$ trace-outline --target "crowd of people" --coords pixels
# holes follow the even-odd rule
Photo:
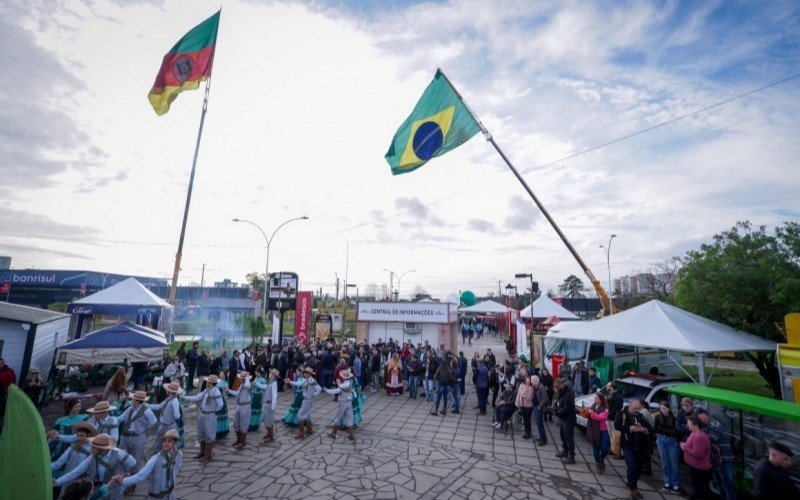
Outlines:
[[[213,462],[213,449],[233,430],[236,439],[230,444],[238,450],[247,446],[248,434],[264,428],[262,443],[274,442],[278,394],[291,390],[291,404],[279,421],[296,429],[295,438],[302,439],[314,433],[313,401],[323,392],[334,397],[339,406],[329,420],[329,436],[335,440],[340,430],[353,441],[369,394],[385,391],[388,397],[424,398],[430,405],[430,416],[464,413],[463,400],[469,378],[476,392],[476,416],[486,416],[491,405],[491,425],[502,430],[521,420],[524,439],[533,439],[536,425],[536,447],[548,446],[547,421],[557,421],[559,442],[555,454],[566,464],[575,464],[576,395],[594,394],[594,403],[580,412],[587,418],[586,436],[593,452],[596,474],[604,474],[608,456],[625,460],[630,498],[642,498],[637,486],[642,475],[651,473],[650,456],[657,448],[663,468],[663,493],[686,494],[679,469],[682,462],[690,469],[691,498],[711,498],[709,484],[713,480],[724,499],[736,498],[733,486],[733,451],[722,424],[696,403],[685,397],[676,415],[665,400],[654,417],[639,400],[625,402],[613,382],[602,388],[596,374],[579,363],[554,378],[545,370],[530,366],[525,355],[498,361],[491,349],[468,358],[445,347],[380,340],[371,345],[349,341],[340,343],[331,338],[301,347],[292,342],[282,347],[253,345],[238,351],[211,356],[196,344],[182,346],[164,365],[163,380],[148,392],[126,389],[134,377],[132,367],[118,370],[105,386],[104,399],[85,412],[79,400],[66,401],[65,415],[57,420],[49,432],[53,473],[61,498],[117,498],[134,491],[137,484],[149,479],[148,494],[156,498],[174,498],[174,487],[183,462],[186,405],[197,404],[196,431],[198,451],[194,458],[203,463]],[[786,470],[791,463],[792,451],[781,443],[771,443],[769,456],[756,469],[755,486],[760,498],[781,498],[766,495],[795,490]]]

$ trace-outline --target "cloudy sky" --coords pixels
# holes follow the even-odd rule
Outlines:
[[[771,226],[800,217],[800,78],[618,142],[614,140],[798,74],[800,55],[800,4],[793,0],[769,2],[597,2],[469,1],[425,2],[91,1],[0,1],[0,254],[12,255],[14,268],[84,269],[167,277],[171,275],[201,107],[202,91],[182,93],[166,116],[156,117],[146,98],[165,52],[192,27],[223,6],[210,100],[187,231],[181,283],[199,281],[203,262],[208,280],[241,280],[248,271],[264,269],[265,243],[256,228],[231,222],[234,217],[255,221],[269,233],[287,218],[308,214],[310,220],[286,225],[273,242],[270,269],[299,272],[303,288],[332,292],[335,273],[344,278],[349,242],[349,281],[361,286],[389,281],[384,269],[417,271],[402,279],[403,296],[418,285],[439,296],[467,288],[484,294],[521,272],[533,272],[545,290],[582,271],[489,144],[481,136],[410,174],[393,177],[383,157],[394,133],[439,67],[443,68],[519,169],[594,272],[607,280],[606,257],[600,246],[613,232],[612,274],[621,275],[684,252],[743,219]]]

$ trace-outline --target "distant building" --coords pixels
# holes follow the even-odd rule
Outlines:
[[[555,297],[553,300],[572,313],[584,319],[592,319],[596,318],[602,308],[600,300],[597,298],[581,297],[574,298],[562,297]]]
[[[214,285],[215,288],[237,288],[239,287],[238,283],[234,282],[233,282],[229,279],[226,278],[222,280],[224,281],[219,282],[215,282]]]
[[[636,273],[638,274],[626,275],[614,280],[614,293],[619,296],[635,296],[655,297],[669,295],[673,293],[675,288],[676,278],[675,274],[661,273]]]
[[[10,269],[11,263],[11,257],[9,256],[4,256],[0,255],[0,270],[6,270]]]

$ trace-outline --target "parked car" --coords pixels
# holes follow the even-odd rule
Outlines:
[[[675,397],[667,392],[667,388],[692,381],[685,377],[670,377],[630,372],[625,376],[614,381],[618,391],[622,396],[625,406],[633,399],[644,399],[647,403],[651,412],[658,411],[659,405],[662,400],[671,400]],[[580,408],[592,406],[594,399],[594,394],[589,394],[575,399],[575,408],[577,415],[577,420],[576,424],[580,427],[585,428],[588,420],[580,415]]]

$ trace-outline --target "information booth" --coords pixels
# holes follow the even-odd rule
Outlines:
[[[359,302],[357,308],[357,342],[366,341],[373,344],[382,339],[385,343],[390,339],[402,342],[410,342],[415,345],[427,342],[432,346],[438,347],[442,344],[455,353],[457,349],[458,322],[457,305],[446,303]]]

